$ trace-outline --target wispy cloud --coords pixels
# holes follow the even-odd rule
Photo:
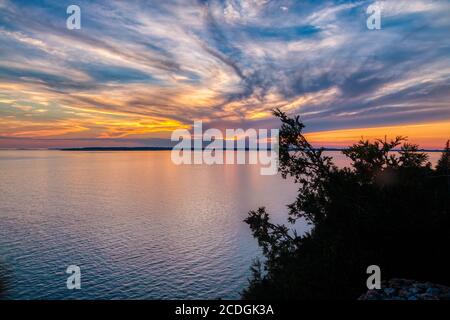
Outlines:
[[[31,2],[0,0],[0,137],[7,138],[98,139],[135,139],[143,143],[167,137],[173,128],[189,126],[195,118],[219,126],[277,126],[270,114],[270,109],[276,106],[288,112],[302,114],[310,131],[316,131],[374,127],[388,127],[450,119],[450,38],[449,1],[391,0],[379,1],[383,5],[381,30],[371,31],[366,28],[366,8],[372,1],[217,0],[129,1],[77,1],[82,11],[82,30],[67,30],[65,26],[66,12],[69,1],[44,0]]]

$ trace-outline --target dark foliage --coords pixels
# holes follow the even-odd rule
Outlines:
[[[311,232],[298,236],[291,226],[273,224],[264,207],[250,213],[246,220],[263,251],[265,258],[263,263],[259,262],[252,267],[253,277],[243,295],[244,299],[355,299],[366,290],[366,267],[374,264],[380,266],[383,279],[402,277],[450,285],[450,261],[448,257],[448,246],[450,242],[450,191],[447,186],[449,162],[448,147],[435,171],[427,161],[427,155],[418,151],[418,146],[406,143],[406,138],[398,137],[392,141],[378,140],[374,142],[361,141],[342,152],[352,161],[351,167],[339,169],[333,164],[332,159],[310,145],[302,133],[304,126],[298,117],[290,118],[278,109],[275,114],[282,122],[280,133],[280,170],[283,177],[292,176],[299,186],[298,195],[294,202],[288,206],[288,221],[292,224],[301,217],[312,225]],[[392,151],[400,148],[399,152]]]
[[[446,142],[446,147],[442,156],[438,162],[436,169],[438,176],[442,178],[447,181],[447,187],[449,194],[450,192],[450,140]]]

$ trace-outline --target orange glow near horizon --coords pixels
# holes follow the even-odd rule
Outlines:
[[[149,7],[138,1],[83,1],[83,11],[89,13],[80,31],[67,31],[61,17],[61,1],[20,1],[0,0],[0,148],[31,148],[101,146],[172,146],[171,133],[179,128],[191,131],[194,121],[202,120],[207,128],[218,128],[225,137],[225,129],[276,129],[282,124],[271,112],[277,107],[290,116],[300,115],[307,126],[308,136],[315,146],[346,147],[361,139],[390,138],[401,135],[423,148],[441,149],[450,137],[450,46],[447,38],[441,36],[450,30],[449,3],[438,1],[425,5],[426,0],[415,0],[412,6],[401,4],[389,9],[391,24],[381,32],[367,33],[367,28],[355,27],[366,7],[365,1],[352,1],[350,5],[335,1],[294,1],[283,8],[269,1],[229,1],[168,1],[156,1]],[[419,19],[405,19],[405,15],[413,15]]]
[[[445,146],[446,141],[450,139],[450,121],[434,122],[393,126],[389,126],[365,128],[358,128],[337,130],[314,132],[305,134],[311,143],[318,146],[337,147],[345,147],[353,144],[362,139],[367,140],[382,139],[386,136],[388,140],[393,139],[397,136],[407,137],[410,143],[418,144],[420,148],[441,149]]]

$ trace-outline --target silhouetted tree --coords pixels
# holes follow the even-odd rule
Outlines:
[[[440,172],[445,173],[449,170],[450,166],[450,140],[446,142],[446,147],[441,157],[438,162],[437,167],[437,171]]]
[[[450,191],[450,140],[446,142],[446,147],[441,157],[438,162],[436,170],[438,174],[442,177],[444,177],[447,182],[447,186],[449,193]]]
[[[450,235],[449,201],[450,195],[436,179],[437,171],[432,169],[426,154],[419,152],[418,146],[406,143],[406,138],[398,137],[392,140],[361,141],[342,152],[352,161],[351,167],[339,168],[334,165],[331,157],[324,155],[323,150],[314,148],[303,135],[304,126],[299,117],[291,118],[279,110],[275,110],[274,114],[281,119],[280,140],[280,171],[283,177],[292,176],[299,187],[297,198],[288,207],[288,221],[292,227],[272,223],[265,207],[250,212],[246,220],[265,255],[264,263],[258,262],[252,267],[253,275],[248,287],[243,293],[243,298],[253,299],[276,298],[302,299],[321,298],[357,298],[366,288],[366,268],[373,263],[381,267],[383,278],[404,277],[450,284],[450,263],[447,258]],[[300,218],[312,225],[312,230],[302,235],[297,234],[293,225]],[[439,167],[448,166],[448,154],[441,159]]]

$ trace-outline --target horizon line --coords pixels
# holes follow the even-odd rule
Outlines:
[[[56,147],[44,148],[25,148],[21,147],[15,148],[0,148],[0,151],[12,150],[17,151],[31,151],[35,150],[48,151],[172,151],[174,147],[165,146],[161,147],[152,146],[138,147],[134,147],[119,146],[115,147],[78,147],[60,148]],[[247,148],[235,148],[231,149],[225,148],[215,148],[210,150],[233,151],[260,151],[258,148],[257,149],[245,147]],[[313,150],[334,151],[344,151],[350,147],[317,147]],[[417,151],[418,152],[446,152],[446,149],[428,149],[424,148]],[[188,148],[179,150],[194,151],[203,151],[208,149],[204,147],[202,148]],[[398,152],[402,150],[397,148],[391,151]],[[261,151],[271,151],[271,147]],[[294,151],[296,148],[290,148],[289,151]]]

